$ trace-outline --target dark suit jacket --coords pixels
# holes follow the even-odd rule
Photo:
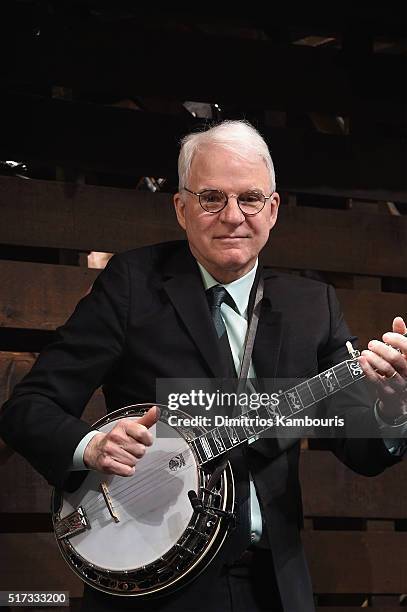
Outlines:
[[[79,418],[93,391],[103,383],[108,412],[130,404],[155,401],[155,378],[201,378],[223,376],[217,341],[198,268],[185,242],[173,242],[135,250],[114,257],[97,279],[90,294],[81,300],[67,323],[57,331],[57,338],[41,355],[31,371],[15,389],[12,398],[4,405],[0,420],[0,434],[8,444],[22,454],[53,485],[62,486],[75,449],[81,439],[91,428]],[[289,377],[308,378],[347,358],[344,342],[350,337],[332,287],[319,282],[264,270],[265,290],[253,354],[257,378]],[[291,440],[262,440],[250,447],[246,457],[255,482],[266,523],[273,554],[276,576],[285,610],[313,610],[312,593],[299,535],[302,518],[300,487],[298,477],[299,442]],[[341,461],[360,473],[373,476],[396,461],[388,452],[380,439],[343,439],[332,441],[332,449]],[[368,426],[376,431],[374,416],[366,398],[355,388],[343,394],[351,425],[361,431]]]

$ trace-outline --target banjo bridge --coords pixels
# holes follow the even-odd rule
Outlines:
[[[55,523],[55,532],[57,539],[68,538],[81,533],[90,528],[89,522],[85,512],[81,505],[78,509],[69,514]]]
[[[111,516],[117,524],[120,520],[117,514],[114,509],[112,502],[106,482],[102,482],[100,486],[101,486],[101,491],[105,502],[109,512]]]

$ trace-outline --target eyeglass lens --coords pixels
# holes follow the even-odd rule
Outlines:
[[[239,194],[237,198],[240,208],[249,215],[257,212],[263,208],[266,198],[261,192],[252,190]],[[207,190],[200,193],[200,202],[202,207],[209,212],[216,212],[222,209],[227,201],[228,198],[224,192],[219,190]]]

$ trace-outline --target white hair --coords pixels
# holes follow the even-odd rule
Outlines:
[[[192,162],[195,154],[200,150],[211,144],[218,145],[226,149],[245,160],[250,161],[256,156],[263,160],[269,172],[272,193],[276,188],[276,182],[274,166],[268,147],[265,141],[258,131],[248,122],[244,120],[226,120],[221,123],[204,131],[188,134],[181,141],[181,147],[178,162],[179,190],[181,191],[187,184]]]

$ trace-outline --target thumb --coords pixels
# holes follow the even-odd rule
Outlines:
[[[402,317],[398,316],[393,320],[393,332],[397,333],[404,334],[407,332],[407,328],[405,323]]]
[[[148,428],[152,426],[159,420],[160,416],[160,410],[158,406],[152,406],[142,417],[137,420],[137,423],[143,425]]]

